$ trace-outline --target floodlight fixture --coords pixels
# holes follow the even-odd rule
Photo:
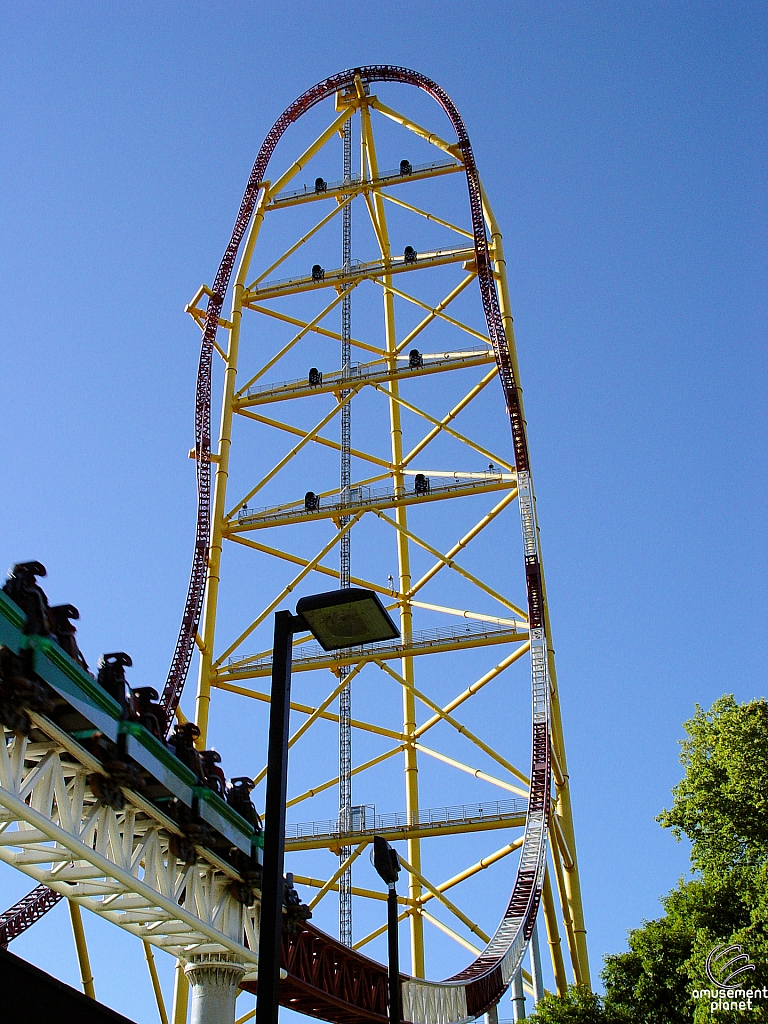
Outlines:
[[[375,869],[387,886],[393,886],[399,877],[400,863],[396,850],[381,836],[374,836],[372,861]]]
[[[400,870],[400,861],[396,851],[382,836],[374,836],[371,860],[376,871],[388,887],[387,904],[389,1009],[389,1024],[402,1024],[402,997],[399,973],[398,922],[398,903],[396,884]]]
[[[329,592],[301,598],[296,605],[297,616],[301,618],[325,651],[329,651],[398,639],[400,632],[375,592],[358,588],[343,588]]]

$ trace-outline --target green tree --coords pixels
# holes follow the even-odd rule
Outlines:
[[[623,1024],[625,1018],[617,1018],[606,1011],[599,996],[591,992],[587,988],[573,985],[569,987],[567,993],[562,997],[549,993],[539,1003],[534,1013],[527,1018],[534,1024]]]
[[[605,1006],[617,1016],[647,1024],[688,1024],[693,1019],[694,1005],[690,995],[686,964],[692,953],[695,939],[695,931],[688,923],[678,918],[663,917],[657,920],[643,922],[642,927],[630,931],[628,939],[629,952],[606,956],[604,969],[601,976],[606,989]]]
[[[768,988],[768,702],[763,698],[739,705],[732,695],[724,695],[706,712],[697,705],[694,716],[686,723],[680,758],[686,774],[673,790],[673,805],[656,819],[679,839],[689,837],[695,878],[681,881],[662,901],[665,915],[628,932],[628,951],[606,957],[602,976],[606,994],[603,1000],[583,989],[572,987],[564,997],[546,996],[530,1019],[541,1024],[729,1024],[743,1021],[752,1024],[768,1024],[768,999],[755,1000],[752,1010],[711,1010],[709,998],[694,998],[694,993],[712,987],[705,974],[706,955],[719,943],[740,945],[756,968],[735,982],[745,989]]]
[[[732,695],[724,695],[706,713],[697,704],[695,716],[684,725],[689,737],[682,741],[681,762],[685,768],[685,777],[673,788],[673,808],[661,812],[657,820],[679,839],[684,833],[692,842],[691,860],[693,867],[706,877],[760,868],[768,859],[768,703],[762,698],[739,706]]]

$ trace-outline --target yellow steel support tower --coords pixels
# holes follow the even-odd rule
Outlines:
[[[209,727],[212,694],[253,718],[254,730],[265,729],[272,613],[302,594],[338,587],[339,571],[330,556],[347,530],[354,530],[355,572],[350,583],[376,591],[399,616],[400,642],[328,655],[297,638],[291,752],[304,751],[300,772],[291,767],[289,865],[317,915],[351,864],[360,879],[373,831],[406,844],[401,858],[408,881],[398,899],[410,929],[411,974],[442,972],[430,957],[431,938],[476,953],[492,933],[510,892],[510,865],[522,843],[529,778],[514,762],[525,759],[529,733],[512,680],[524,674],[530,643],[516,506],[517,479],[492,345],[478,307],[473,234],[467,222],[462,150],[372,93],[358,76],[354,87],[336,94],[336,110],[295,157],[280,149],[261,188],[235,277],[228,320],[220,317],[222,395],[218,446],[211,454],[214,482],[206,593],[200,634],[196,715],[203,744],[215,738]],[[556,987],[590,980],[567,765],[551,641],[549,663],[554,788],[549,870],[543,888],[543,912]],[[348,683],[355,689],[355,791],[370,794],[345,834],[323,819],[339,781],[330,759],[323,768],[326,730],[339,724],[338,697]],[[501,232],[487,198],[482,194],[495,282],[516,381],[519,375]],[[338,486],[340,408],[355,402],[352,484],[343,496]],[[340,136],[349,120],[359,142],[360,171],[341,183],[325,181],[328,168],[339,167]],[[324,253],[337,252],[342,208],[355,203],[355,249],[349,266],[323,268]],[[352,371],[338,371],[340,303],[355,292]],[[379,913],[383,895],[367,877],[351,888],[356,902]],[[384,931],[369,909],[353,947],[373,944]],[[203,326],[204,285],[186,309]],[[480,873],[495,896],[495,910],[478,900]],[[391,768],[402,754],[405,785],[397,796]],[[221,604],[231,574],[233,582],[224,616]],[[262,784],[266,769],[255,762],[252,775]],[[399,722],[391,714],[396,693],[401,707]],[[393,156],[419,151],[422,161]],[[505,832],[494,849],[492,831]],[[568,971],[560,940],[565,931]],[[551,636],[545,595],[546,637]]]

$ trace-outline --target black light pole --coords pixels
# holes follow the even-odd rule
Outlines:
[[[374,836],[373,864],[382,879],[388,886],[388,963],[389,985],[389,1024],[401,1024],[401,997],[399,973],[398,916],[398,908],[396,888],[396,882],[399,875],[400,866],[397,853],[383,837]]]
[[[292,649],[293,633],[304,627],[303,620],[287,611],[280,611],[275,614],[269,729],[262,888],[261,896],[256,1024],[275,1024],[278,1019],[284,877],[284,857]]]
[[[399,638],[399,632],[375,592],[349,588],[303,598],[297,604],[297,615],[282,610],[275,614],[269,726],[263,865],[261,896],[256,1024],[277,1024],[278,1018],[284,884],[284,858],[290,703],[293,636],[297,632],[309,629],[326,651],[391,640]],[[398,910],[395,897],[395,923]]]

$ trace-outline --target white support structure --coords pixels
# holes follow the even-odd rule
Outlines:
[[[489,1009],[484,1016],[484,1024],[498,1024],[498,1003]]]
[[[192,990],[191,1024],[234,1024],[236,1001],[240,982],[245,974],[245,966],[230,954],[223,953],[219,954],[210,953],[201,955],[195,955],[185,969],[185,973],[190,983]]]
[[[535,1008],[544,996],[545,990],[543,980],[538,928],[538,917],[533,929],[529,948],[530,952],[531,975],[533,994],[533,1003]]]
[[[519,969],[512,981],[512,998],[513,1021],[518,1022],[526,1019],[525,1002],[525,997],[523,985],[522,973]]]
[[[232,896],[232,883],[239,879],[235,871],[209,851],[198,847],[198,861],[193,865],[179,861],[172,850],[174,836],[181,836],[179,826],[138,794],[125,789],[126,802],[123,810],[114,810],[96,797],[87,779],[104,771],[99,763],[85,749],[46,718],[30,712],[36,735],[45,734],[45,742],[32,742],[27,738],[0,728],[0,860],[21,871],[80,905],[187,963],[199,956],[225,955],[253,974],[257,960],[257,909],[247,909]]]

